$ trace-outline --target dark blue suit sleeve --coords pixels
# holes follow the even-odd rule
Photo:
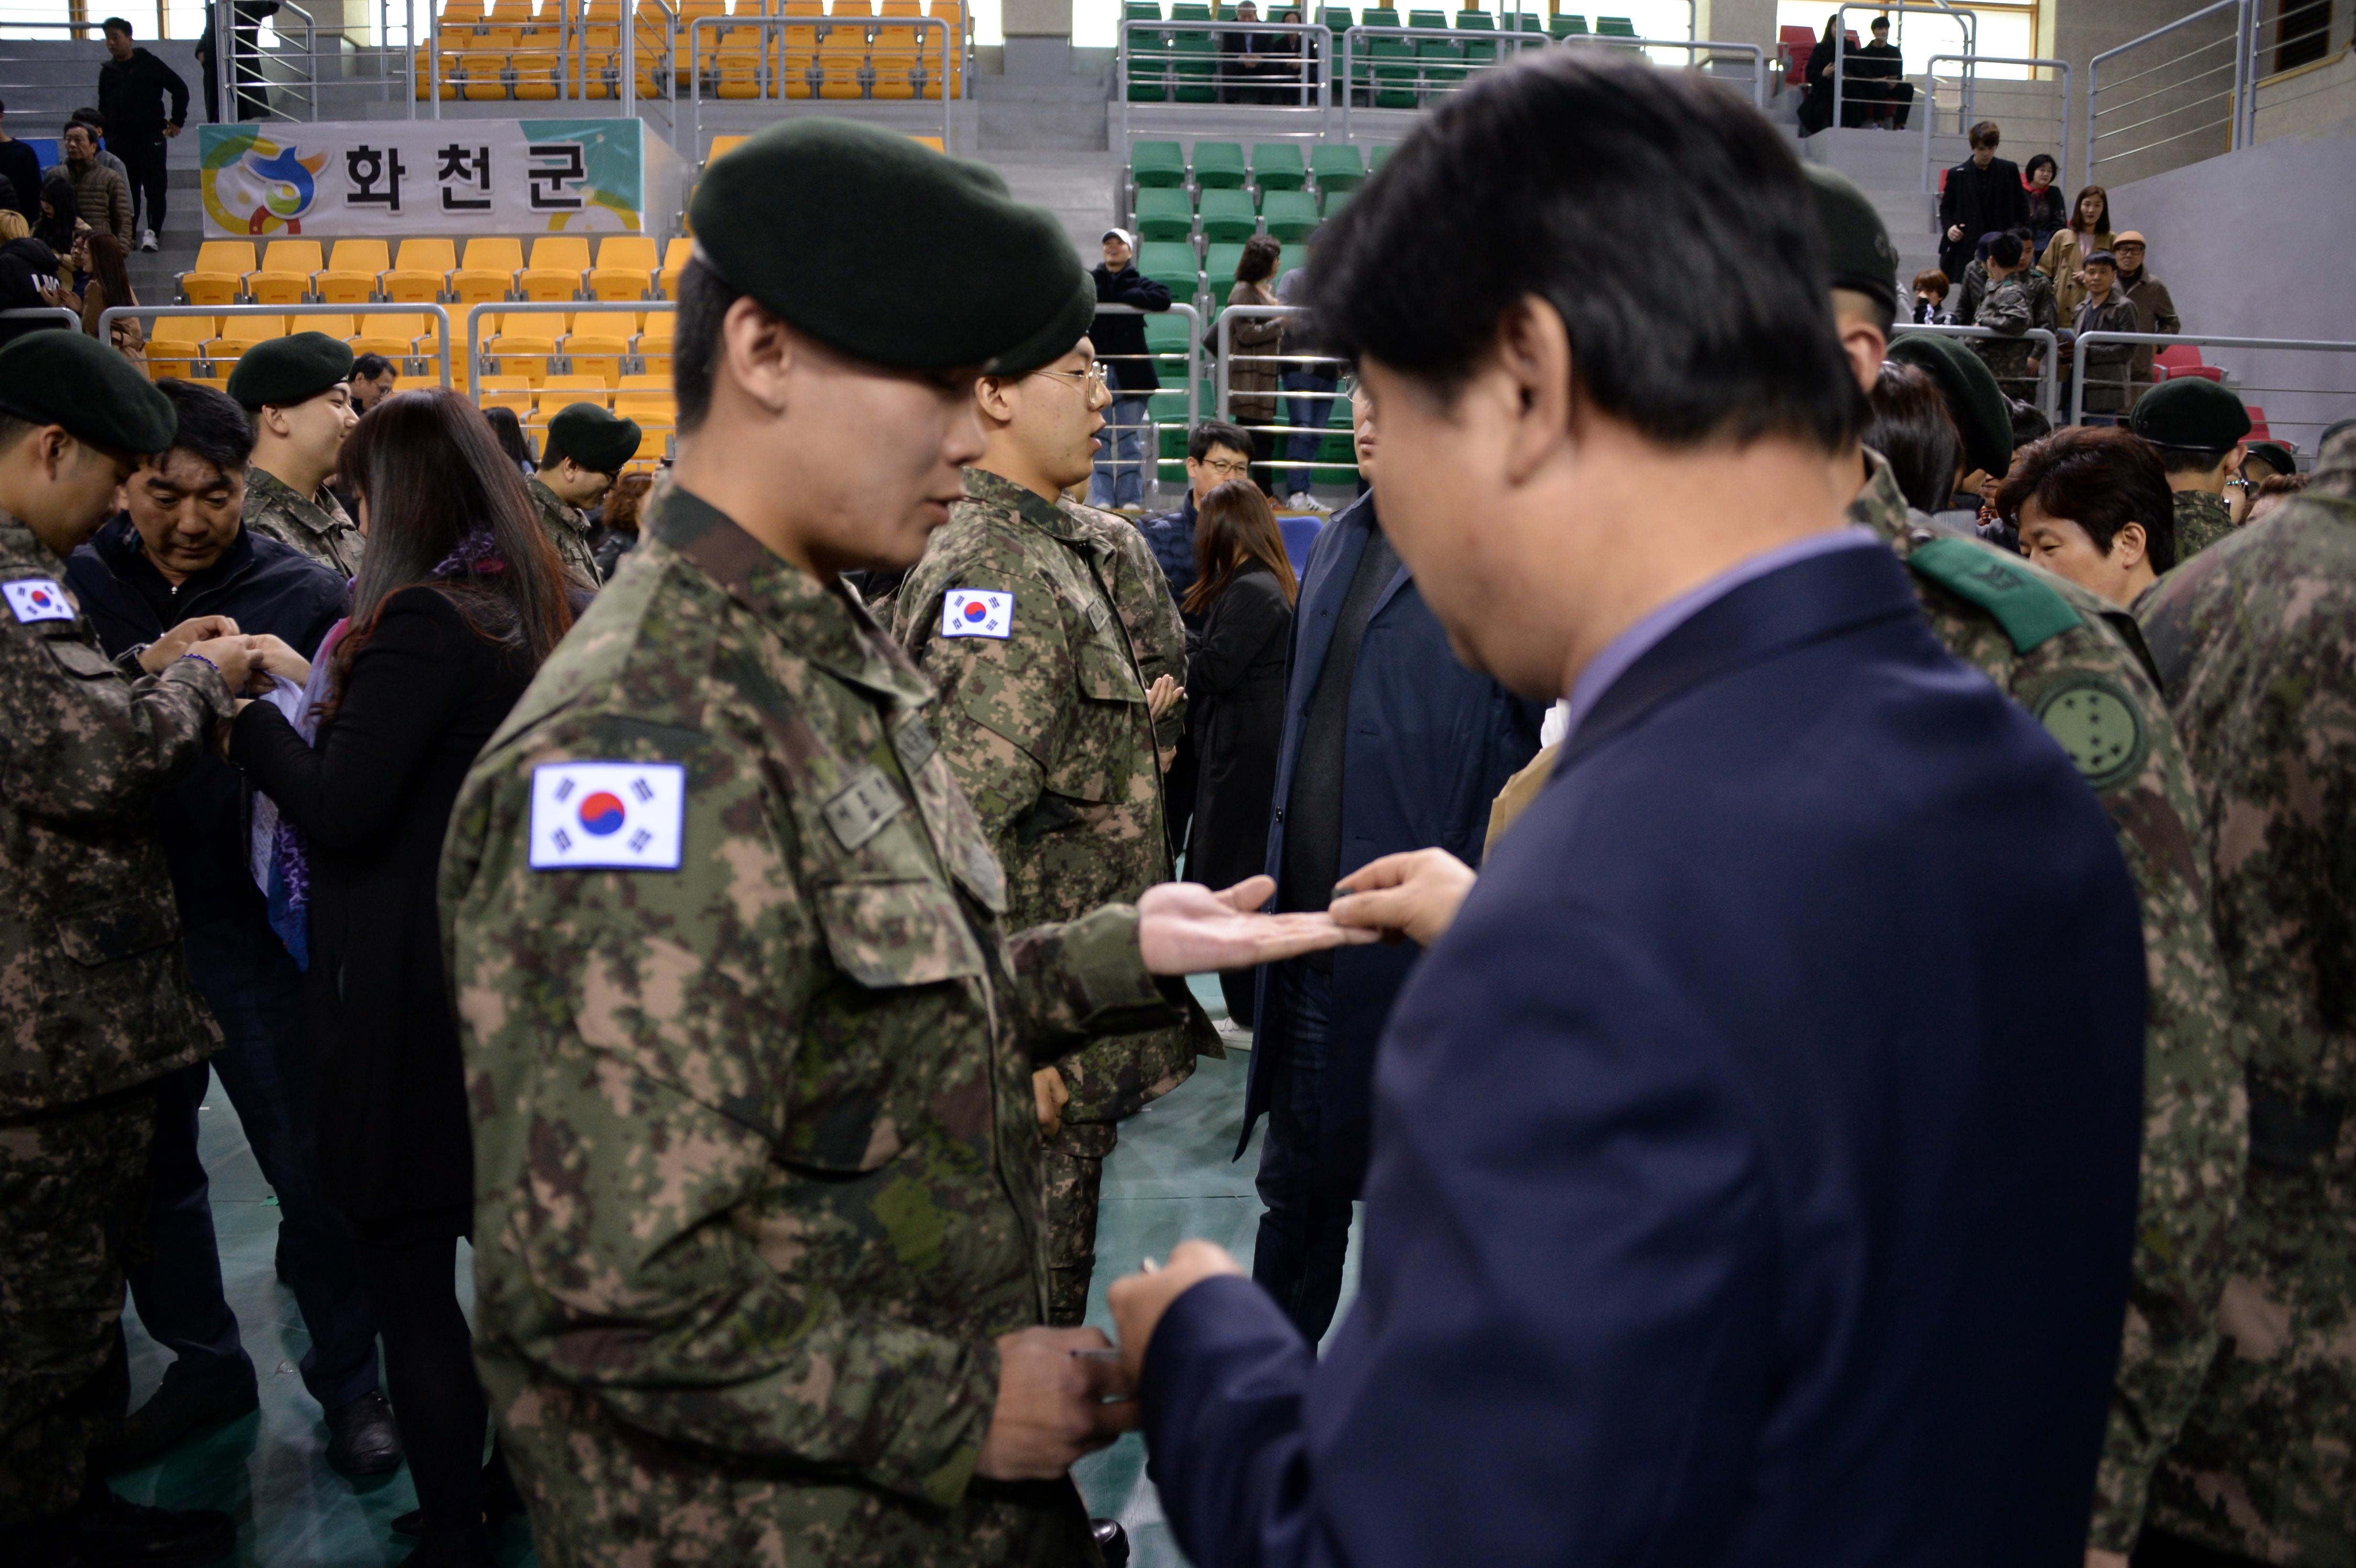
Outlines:
[[[1258,1288],[1237,1280],[1210,1282],[1180,1298],[1157,1329],[1144,1373],[1145,1424],[1162,1504],[1181,1544],[1203,1568],[1451,1563],[1672,1563],[1708,1558],[1748,1489],[1776,1335],[1775,1221],[1724,1050],[1644,948],[1528,876],[1531,897],[1474,897],[1407,995],[1385,1042],[1363,1291],[1322,1365]]]

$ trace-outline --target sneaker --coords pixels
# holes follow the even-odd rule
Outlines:
[[[143,230],[140,241],[139,248],[142,251],[154,252],[160,249],[155,230],[151,228]]]
[[[1287,507],[1294,512],[1324,514],[1330,512],[1331,508],[1306,491],[1294,492],[1287,500]]]

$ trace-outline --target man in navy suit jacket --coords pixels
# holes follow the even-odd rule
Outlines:
[[[1432,114],[1318,249],[1320,320],[1360,366],[1384,421],[1384,522],[1464,658],[1521,693],[1566,695],[1570,728],[1557,770],[1405,989],[1380,1051],[1362,1293],[1323,1361],[1218,1248],[1194,1242],[1112,1291],[1165,1512],[1197,1564],[1755,1564],[1766,1568],[2079,1563],[2127,1283],[2141,1111],[2143,955],[2135,895],[2103,812],[2055,741],[1931,637],[1900,565],[1844,522],[1858,420],[1796,161],[1763,119],[1704,81],[1612,59],[1548,56],[1494,73]]]

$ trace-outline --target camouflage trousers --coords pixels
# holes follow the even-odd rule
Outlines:
[[[134,1092],[0,1125],[0,1525],[49,1518],[70,1509],[83,1492],[91,1451],[112,1439],[124,1415],[130,1388],[121,1326],[128,1254],[145,1240],[155,1105],[152,1093]]]
[[[2238,1223],[2236,1262],[2217,1316],[2223,1337],[2197,1405],[2153,1483],[2149,1527],[2257,1560],[2298,1568],[2343,1567],[2356,1559],[2356,1188],[2341,1155],[2329,1168],[2295,1171],[2265,1168],[2254,1154]]]
[[[1085,1320],[1093,1271],[1103,1162],[1117,1144],[1118,1127],[1111,1122],[1065,1124],[1056,1135],[1044,1141],[1041,1163],[1047,1267],[1047,1322],[1050,1327],[1077,1327]]]

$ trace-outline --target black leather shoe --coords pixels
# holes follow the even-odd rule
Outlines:
[[[1106,1519],[1091,1520],[1091,1534],[1098,1546],[1105,1568],[1126,1568],[1130,1557],[1130,1544],[1123,1527],[1116,1520]]]
[[[371,1392],[326,1414],[330,1438],[327,1456],[331,1466],[345,1476],[357,1477],[388,1473],[401,1467],[403,1452],[393,1413],[380,1392]]]
[[[248,1365],[241,1380],[207,1388],[193,1387],[177,1362],[167,1368],[155,1394],[125,1419],[118,1437],[99,1456],[102,1471],[109,1474],[151,1463],[196,1437],[255,1412],[259,1404],[254,1371]]]
[[[434,1531],[422,1534],[417,1548],[402,1560],[402,1568],[498,1568],[497,1544],[491,1527],[486,1524],[457,1531]]]
[[[85,1494],[72,1519],[82,1568],[111,1568],[135,1563],[145,1568],[194,1568],[226,1559],[235,1548],[235,1525],[227,1514],[212,1510],[169,1510],[132,1504],[102,1485]]]
[[[482,1470],[485,1521],[495,1529],[505,1520],[524,1513],[525,1506],[505,1464],[495,1452],[493,1459]],[[415,1509],[396,1517],[391,1523],[391,1530],[401,1536],[416,1537],[423,1533],[423,1509]]]

